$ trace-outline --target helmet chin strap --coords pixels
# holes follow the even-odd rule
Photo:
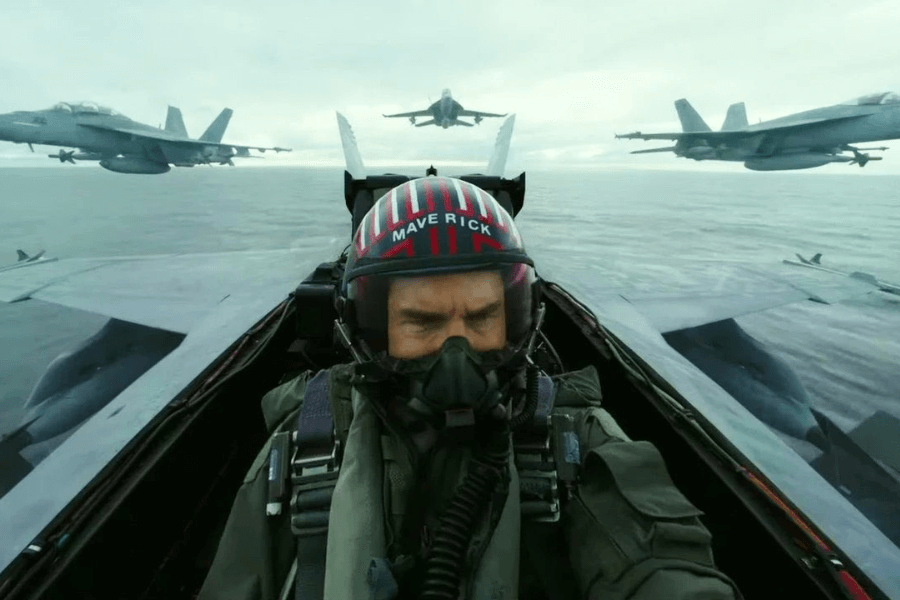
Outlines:
[[[534,364],[531,357],[539,333],[543,323],[546,311],[545,305],[542,301],[539,305],[535,316],[534,323],[530,330],[526,345],[525,358],[529,364]]]
[[[360,364],[370,362],[373,358],[370,352],[366,352],[365,359],[362,352],[355,347],[349,329],[342,319],[339,318],[334,321],[335,334],[341,343],[351,354],[355,363]]]

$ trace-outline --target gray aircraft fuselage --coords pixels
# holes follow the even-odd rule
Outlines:
[[[420,127],[434,125],[446,129],[456,126],[472,127],[479,124],[485,117],[505,117],[506,113],[500,114],[474,110],[467,110],[452,98],[450,88],[442,91],[440,99],[424,109],[394,114],[383,114],[387,118],[408,118],[411,124]],[[426,121],[417,124],[416,118],[432,117]],[[472,117],[474,122],[463,120],[459,117]]]
[[[0,140],[16,143],[25,143],[55,146],[76,147],[105,157],[128,153],[140,153],[143,149],[141,144],[114,132],[95,129],[81,125],[108,124],[121,125],[155,132],[156,128],[136,122],[123,115],[80,113],[69,113],[50,109],[37,111],[17,111],[0,115]]]
[[[698,160],[740,161],[749,169],[763,171],[813,168],[836,161],[863,166],[871,160],[882,159],[864,154],[851,144],[900,139],[900,95],[884,92],[866,96],[844,103],[809,110],[751,125],[747,124],[743,103],[732,105],[722,131],[712,131],[684,98],[675,102],[682,123],[683,133],[632,133],[615,137],[629,139],[668,139],[677,141],[673,147],[636,151],[640,153],[673,151],[677,156]],[[742,123],[731,119],[740,115]]]
[[[161,173],[169,170],[168,163],[180,166],[194,166],[200,157],[196,147],[180,147],[176,144],[161,142],[152,145],[134,135],[105,129],[99,129],[92,126],[121,128],[156,134],[160,129],[133,120],[114,111],[102,112],[82,112],[49,109],[36,111],[18,111],[0,115],[0,140],[11,142],[77,148],[82,151],[72,157],[81,160],[98,160],[103,167],[110,170],[139,173]],[[203,147],[202,153],[207,158],[215,155],[218,149],[214,146]],[[164,152],[160,150],[160,143],[166,147]]]
[[[449,88],[442,91],[441,98],[432,104],[428,109],[432,114],[436,124],[445,129],[453,126],[459,117],[459,113],[463,108],[458,102],[453,99]]]
[[[780,140],[771,143],[771,150],[776,153],[787,154],[793,152],[813,151],[838,152],[848,144],[882,141],[900,138],[900,103],[884,105],[860,106],[838,105],[814,109],[748,126],[747,131],[760,131],[760,135],[749,140],[746,147],[729,149],[722,153],[720,160],[744,161],[759,154],[758,150],[767,150],[761,146],[754,150],[754,145],[759,142],[765,143],[765,129],[817,119],[835,119],[784,132]]]
[[[77,160],[98,160],[102,167],[115,172],[154,174],[168,172],[171,165],[186,167],[210,163],[232,164],[231,158],[236,156],[249,157],[249,149],[286,151],[290,149],[223,145],[221,139],[232,113],[231,109],[224,109],[203,135],[196,140],[186,135],[179,109],[170,106],[166,130],[135,121],[113,110],[90,103],[60,103],[50,109],[35,111],[17,111],[0,115],[0,140],[16,143],[47,145],[63,148],[77,148],[80,152],[60,150],[58,155],[48,155],[65,163]]]
[[[667,333],[663,336],[669,344],[730,394],[759,419],[773,428],[796,438],[822,444],[822,434],[811,411],[807,393],[791,368],[771,353],[757,340],[748,334],[731,318],[701,326]]]

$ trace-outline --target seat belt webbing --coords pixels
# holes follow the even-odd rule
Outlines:
[[[324,593],[325,565],[328,531],[328,522],[332,496],[338,473],[338,450],[334,432],[334,423],[328,387],[329,370],[321,370],[307,384],[302,406],[299,413],[294,443],[296,449],[292,462],[292,483],[294,492],[291,502],[291,527],[297,541],[297,553],[296,600],[321,600]]]

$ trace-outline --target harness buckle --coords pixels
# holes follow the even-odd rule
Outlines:
[[[571,496],[572,486],[577,482],[580,463],[580,449],[573,418],[563,413],[555,413],[540,419],[531,430],[531,435],[514,436],[515,461],[520,480],[520,503],[522,516],[536,522],[558,522],[561,515],[561,504]]]
[[[560,506],[559,479],[555,462],[555,455],[552,448],[551,417],[537,419],[528,435],[514,436],[515,463],[519,473],[520,487],[520,508],[522,517],[537,522],[559,522],[561,510]]]
[[[323,452],[299,447],[295,448],[291,460],[291,481],[293,494],[290,501],[291,517],[291,529],[294,535],[299,536],[320,534],[327,531],[331,502],[339,472],[341,451],[340,440],[334,435],[330,452]]]
[[[291,459],[292,475],[291,480],[295,485],[303,483],[303,480],[317,475],[328,474],[337,471],[339,467],[341,446],[339,438],[334,436],[330,453],[321,453],[304,456],[304,449],[296,447]],[[296,433],[292,437],[296,444]]]

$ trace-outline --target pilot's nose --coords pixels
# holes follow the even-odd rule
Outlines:
[[[466,337],[466,322],[461,318],[457,317],[452,319],[447,323],[447,327],[444,331],[444,340],[453,337]]]
[[[444,339],[441,343],[445,342],[447,338],[456,337],[461,337],[466,338],[471,345],[472,340],[469,338],[464,319],[460,318],[454,318],[449,322],[445,332]]]

